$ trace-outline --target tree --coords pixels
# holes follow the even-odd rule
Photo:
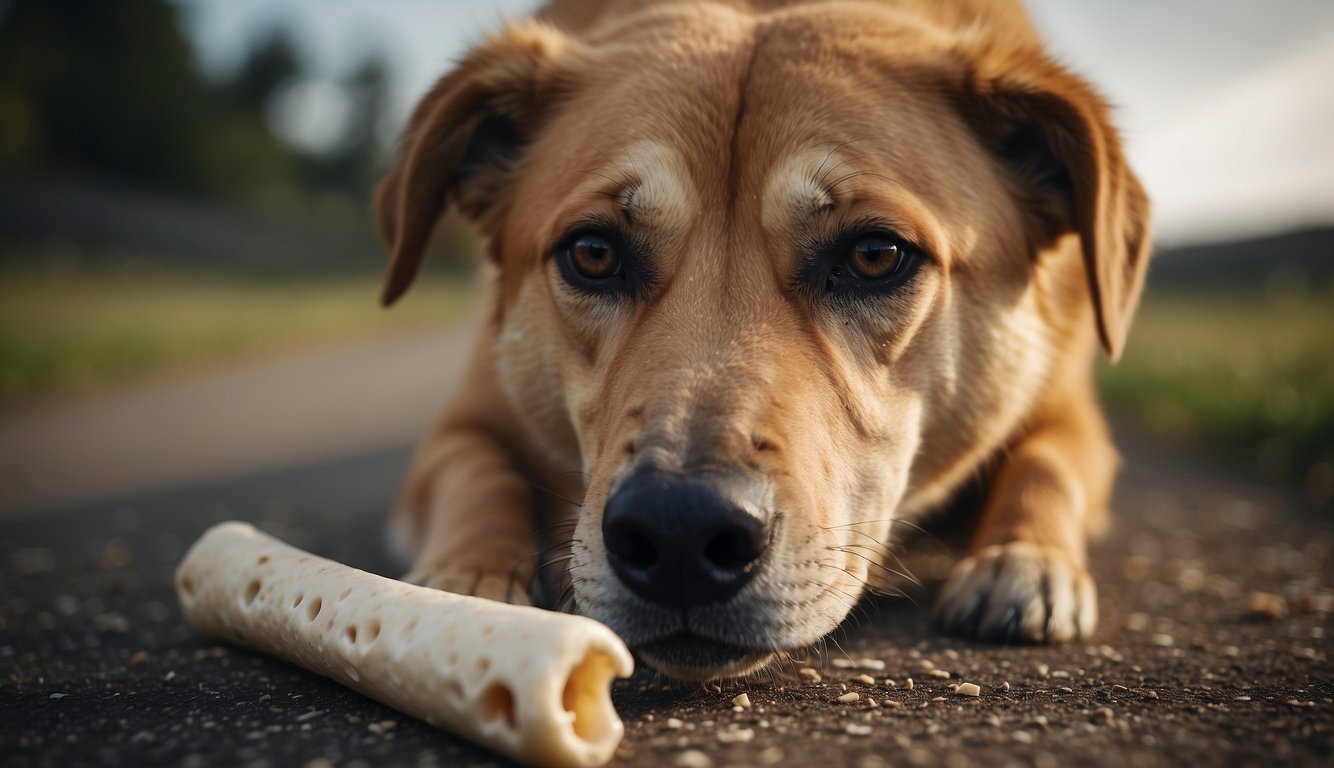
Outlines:
[[[228,84],[228,89],[241,107],[252,112],[263,113],[270,110],[274,96],[286,86],[301,77],[303,68],[295,45],[289,35],[281,29],[273,29],[251,48],[247,57]]]

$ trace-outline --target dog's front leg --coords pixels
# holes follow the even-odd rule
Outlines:
[[[447,591],[521,604],[529,603],[528,588],[533,573],[535,512],[531,485],[518,458],[507,445],[519,439],[489,358],[489,340],[485,332],[469,363],[468,374],[454,400],[418,448],[394,512],[393,530],[414,563],[405,580]]]
[[[1086,569],[1086,539],[1091,528],[1097,528],[1105,516],[1116,457],[1090,388],[1085,396],[1072,398],[1070,407],[1048,410],[1012,449],[999,470],[967,557],[956,565],[936,604],[936,620],[945,628],[963,635],[1009,642],[1056,642],[1088,637],[1098,622],[1096,588]]]
[[[527,588],[532,574],[534,553],[532,497],[526,482],[502,447],[489,434],[466,427],[457,427],[432,434],[419,449],[394,517],[395,531],[416,553],[407,581],[456,593],[522,604],[529,602]]]

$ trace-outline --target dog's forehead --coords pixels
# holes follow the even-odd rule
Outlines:
[[[646,140],[631,144],[621,152],[619,158],[611,160],[612,169],[620,174],[619,187],[615,194],[621,211],[627,220],[649,224],[664,234],[679,235],[690,223],[698,218],[700,207],[699,189],[684,156],[669,144],[661,141]]]
[[[711,59],[691,68],[674,59],[647,59],[640,65],[644,75],[628,75],[634,86],[609,97],[605,112],[624,114],[650,103],[651,117],[634,122],[625,159],[641,154],[666,161],[667,155],[645,145],[676,148],[669,167],[678,175],[687,175],[706,196],[730,196],[762,204],[766,226],[779,224],[770,213],[776,203],[790,209],[814,211],[830,204],[830,192],[858,171],[905,172],[898,182],[930,181],[926,177],[963,159],[959,150],[968,137],[962,118],[940,93],[940,87],[909,54],[891,56],[868,48],[864,62],[856,58],[859,49],[843,44],[836,54],[826,51],[789,52],[783,35],[772,31],[759,42],[737,43],[736,59],[749,59],[720,73]]]
[[[813,147],[795,148],[789,153],[779,156],[762,175],[761,220],[766,229],[772,232],[782,232],[794,225],[834,208],[836,201],[835,193],[830,184],[831,179],[836,181],[848,166],[848,159],[839,146],[829,148]]]
[[[710,45],[677,46],[660,42],[634,49],[635,59],[612,71],[625,46],[612,58],[590,57],[583,87],[566,103],[544,143],[542,172],[526,177],[533,204],[525,206],[527,223],[536,214],[548,224],[526,229],[543,235],[545,248],[596,205],[607,205],[655,239],[685,233],[735,234],[741,227],[758,236],[783,238],[803,233],[822,214],[857,201],[913,220],[915,211],[948,211],[956,221],[976,221],[975,212],[996,196],[992,179],[977,177],[987,169],[981,145],[971,137],[961,116],[940,90],[929,48],[906,44],[889,52],[862,39],[850,39],[841,20],[795,20],[711,30]]]

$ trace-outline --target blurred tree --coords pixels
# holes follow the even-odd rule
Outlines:
[[[295,45],[285,30],[273,29],[250,48],[247,58],[231,78],[226,88],[242,108],[257,113],[265,113],[272,105],[272,101],[279,91],[302,76],[303,67]]]
[[[364,207],[383,160],[382,122],[389,109],[391,71],[382,53],[369,52],[338,79],[347,103],[346,117],[333,130],[339,137],[328,150],[314,153],[288,145],[274,129],[277,103],[307,77],[305,62],[288,26],[267,25],[233,73],[219,80],[202,75],[180,18],[187,7],[168,0],[0,0],[0,183],[26,183],[54,177],[111,194],[128,185],[234,203],[288,227],[313,232],[358,255],[374,249],[374,229]],[[122,229],[155,227],[161,222],[150,215]],[[82,224],[54,215],[54,219],[79,232]],[[54,197],[47,209],[62,207]]]
[[[388,63],[379,53],[366,56],[338,81],[348,100],[347,116],[338,140],[328,152],[309,157],[307,166],[311,184],[341,190],[363,201],[367,199],[383,160],[384,147],[380,139],[382,122],[388,111],[391,72]]]
[[[205,91],[194,68],[190,50],[178,28],[175,9],[160,0],[119,0],[113,3],[90,0],[14,0],[0,28],[0,86],[7,108],[19,114],[26,127],[17,145],[4,148],[5,169],[78,172],[99,171],[134,178],[159,180],[182,177],[199,182],[199,168],[193,164],[187,136],[208,117],[203,112]]]
[[[0,171],[8,175],[59,175],[105,177],[198,192],[243,197],[289,183],[295,167],[291,153],[271,134],[261,112],[225,97],[198,72],[191,49],[180,27],[177,8],[163,0],[12,0],[0,25],[0,123],[10,127],[0,130]],[[281,43],[257,51],[259,57],[242,68],[245,94],[261,93],[282,71]]]

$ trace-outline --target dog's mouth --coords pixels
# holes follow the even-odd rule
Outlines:
[[[635,650],[650,664],[669,676],[689,680],[705,680],[746,675],[764,666],[774,655],[773,651],[753,649],[703,637],[690,632],[681,632],[639,645]]]

